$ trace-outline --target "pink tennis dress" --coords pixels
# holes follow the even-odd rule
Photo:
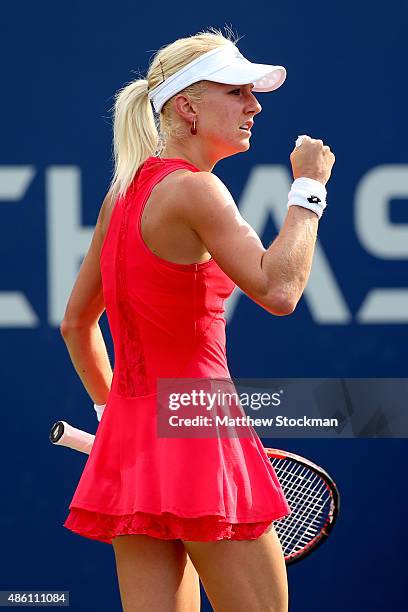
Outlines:
[[[199,169],[185,160],[149,157],[139,169],[126,196],[116,201],[102,249],[100,262],[106,311],[114,344],[115,359],[113,380],[107,404],[97,430],[94,443],[71,502],[64,526],[82,536],[109,543],[120,534],[145,534],[156,538],[201,541],[255,539],[266,531],[271,522],[289,514],[290,510],[273,468],[255,431],[248,437],[159,437],[157,430],[157,379],[230,379],[226,356],[224,302],[236,286],[212,259],[200,264],[176,264],[158,257],[144,243],[141,233],[142,212],[154,186],[170,173],[181,168],[195,173]]]

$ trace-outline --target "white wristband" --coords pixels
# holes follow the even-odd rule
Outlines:
[[[106,405],[107,404],[100,405],[94,404],[94,408],[96,412],[98,421],[100,422],[102,417],[103,412]]]
[[[302,177],[294,180],[292,184],[291,189],[288,195],[288,210],[293,204],[314,211],[320,219],[326,206],[326,198],[327,192],[325,186],[319,181],[306,177]]]

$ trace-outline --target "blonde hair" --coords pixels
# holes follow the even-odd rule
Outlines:
[[[110,190],[114,196],[124,196],[141,164],[150,156],[159,155],[169,137],[181,139],[186,135],[186,126],[172,111],[174,96],[167,101],[161,111],[159,117],[155,117],[151,103],[148,97],[148,90],[156,87],[166,78],[170,76],[201,55],[223,45],[234,45],[238,40],[230,29],[226,27],[226,36],[214,27],[192,36],[180,39],[160,49],[152,59],[145,79],[137,79],[129,83],[116,93],[114,106],[113,141],[115,168]],[[193,84],[183,90],[193,102],[198,103],[205,88],[204,81]]]

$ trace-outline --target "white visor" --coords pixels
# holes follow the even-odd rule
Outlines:
[[[231,43],[208,52],[200,56],[166,79],[161,84],[150,91],[148,96],[158,114],[167,100],[190,85],[202,80],[206,80],[219,83],[235,85],[254,84],[253,92],[268,92],[279,88],[286,79],[286,71],[284,67],[265,64],[252,63],[243,56],[235,45]]]

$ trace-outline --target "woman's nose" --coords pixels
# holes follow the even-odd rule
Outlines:
[[[251,93],[251,98],[252,98],[250,106],[251,109],[254,114],[261,112],[262,108],[262,107],[255,96]]]
[[[256,98],[256,110],[257,108],[256,113],[257,113],[261,112],[262,108],[262,107]]]

